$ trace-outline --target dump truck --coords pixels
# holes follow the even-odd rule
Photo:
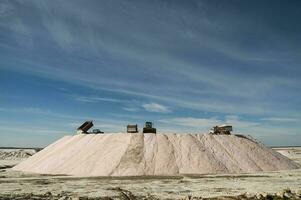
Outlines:
[[[229,135],[231,134],[231,132],[233,129],[231,125],[223,125],[219,126],[215,126],[211,129],[209,133],[211,134],[220,135],[222,134]]]
[[[77,134],[96,134],[105,133],[101,131],[99,130],[101,129],[93,129],[92,132],[88,132],[88,131],[92,126],[93,128],[93,121],[85,121],[81,126],[77,128]]]
[[[93,127],[93,121],[85,121],[81,126],[77,128],[77,133],[80,134],[88,134],[88,130],[92,127]]]
[[[143,129],[143,133],[156,133],[156,128],[153,128],[153,123],[151,122],[145,122],[145,127]]]
[[[133,125],[129,124],[128,126],[127,124],[127,133],[138,133],[138,125],[137,124]]]

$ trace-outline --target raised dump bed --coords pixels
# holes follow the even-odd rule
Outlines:
[[[81,126],[77,128],[77,133],[80,134],[87,134],[89,129],[92,127],[93,127],[93,121],[85,121]]]
[[[77,128],[77,133],[80,134],[101,134],[105,132],[103,132],[99,129],[93,129],[92,132],[88,132],[89,129],[93,127],[93,122],[91,121],[85,121],[81,126]]]
[[[137,124],[133,125],[129,124],[128,126],[127,124],[127,133],[138,133],[138,125]]]

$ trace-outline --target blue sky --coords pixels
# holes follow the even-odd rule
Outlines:
[[[0,0],[0,146],[45,146],[66,134],[74,134],[74,130],[83,120],[94,119],[95,127],[107,132],[125,131],[126,123],[138,123],[141,129],[145,120],[154,121],[159,132],[178,132],[206,133],[213,125],[228,123],[233,125],[236,133],[250,134],[268,145],[301,145],[301,25],[301,1],[242,1],[234,0],[226,1],[208,0],[172,1],[116,0],[112,1],[92,0],[88,1],[70,0]]]

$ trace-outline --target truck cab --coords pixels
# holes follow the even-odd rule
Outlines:
[[[156,133],[156,128],[153,127],[153,123],[151,122],[145,122],[145,125],[143,129],[143,133]]]

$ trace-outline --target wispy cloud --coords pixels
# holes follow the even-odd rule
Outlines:
[[[233,124],[234,126],[239,128],[240,129],[246,128],[253,127],[260,125],[260,123],[259,122],[249,121],[242,120],[238,117],[240,116],[232,115],[230,115],[225,117],[224,123],[229,124]]]
[[[23,112],[30,113],[45,114],[50,114],[51,112],[52,111],[41,109],[42,108],[32,107],[28,107],[12,108],[6,108],[0,107],[0,111],[5,112]]]
[[[215,118],[202,118],[186,117],[183,117],[179,118],[163,119],[159,120],[159,122],[173,125],[189,127],[197,128],[202,129],[206,128],[207,129],[213,127],[214,125],[218,125],[222,123],[222,121]]]
[[[276,117],[267,117],[269,118],[264,118],[260,119],[263,121],[274,122],[280,123],[283,122],[281,123],[292,122],[300,122],[301,120],[300,118],[292,118]]]
[[[123,107],[122,109],[126,111],[132,112],[136,112],[140,110],[139,109],[138,107]]]
[[[255,73],[251,76],[237,66],[230,70],[219,63],[208,63],[201,60],[194,62],[185,57],[180,57],[178,52],[169,47],[168,39],[178,41],[180,37],[188,41],[187,45],[182,45],[181,49],[186,52],[210,49],[222,53],[231,59],[247,60],[251,52],[235,43],[212,34],[220,24],[225,30],[226,26],[223,23],[212,21],[209,16],[195,24],[190,24],[196,16],[176,5],[174,6],[185,19],[191,19],[186,22],[187,29],[182,29],[182,25],[176,20],[158,22],[156,17],[146,15],[145,19],[150,23],[145,23],[133,16],[142,14],[142,10],[148,8],[142,4],[141,10],[135,14],[124,11],[132,8],[130,3],[124,7],[117,4],[112,8],[108,5],[101,6],[102,12],[97,12],[88,5],[83,6],[88,10],[82,9],[81,3],[67,4],[61,2],[59,11],[56,7],[58,4],[46,2],[33,2],[34,7],[41,16],[43,26],[51,39],[55,41],[63,50],[72,51],[72,56],[67,53],[68,61],[64,62],[58,61],[53,65],[46,59],[34,61],[32,67],[29,62],[20,64],[23,70],[30,70],[36,74],[83,85],[101,90],[107,90],[139,97],[154,98],[167,101],[181,107],[216,112],[261,114],[268,112],[277,112],[272,107],[266,106],[263,100],[267,91],[272,91],[280,87],[295,87],[299,85],[299,79],[282,77],[272,71],[263,77],[260,73]],[[127,28],[124,22],[132,21],[132,17],[136,22],[156,30],[153,34],[141,30],[132,30]],[[105,23],[105,20],[98,22],[94,20],[113,17],[108,9],[115,9],[119,11],[121,21],[114,21],[110,24]],[[79,97],[78,100],[83,102],[114,101],[109,98]],[[165,30],[175,30],[179,33],[166,38],[157,37],[165,34],[160,33]],[[141,81],[140,76],[147,76],[157,81]],[[72,22],[66,20],[65,12],[74,17]],[[23,20],[21,24],[29,28],[31,23]],[[76,56],[79,49],[83,52],[89,52],[85,55]],[[223,101],[224,98],[239,99],[236,101]],[[81,70],[83,64],[75,64],[83,62],[85,66],[85,72]],[[167,94],[163,97],[150,94]],[[53,10],[57,10],[57,15],[53,16]],[[76,14],[77,10],[81,10],[81,15]],[[156,5],[154,12],[160,11]],[[244,65],[244,63],[236,63],[236,65]],[[214,97],[214,101],[206,96]],[[167,8],[167,13],[173,14]],[[71,26],[75,21],[77,26]],[[107,57],[103,58],[103,51]],[[254,101],[247,101],[250,97]],[[137,63],[134,66],[128,63]],[[157,83],[156,87],[151,86]],[[210,57],[213,55],[203,55]],[[107,69],[107,65],[112,66]],[[173,87],[169,86],[171,82]]]
[[[116,103],[125,102],[124,100],[118,99],[109,98],[105,97],[89,96],[78,96],[74,98],[76,99],[75,100],[82,102],[93,103],[104,101],[107,102],[111,102]]]
[[[215,123],[230,123],[242,131],[252,130],[269,134],[269,128],[280,134],[273,127],[265,128],[269,125],[281,125],[289,129],[288,124],[293,124],[296,128],[300,114],[300,41],[300,30],[295,26],[300,12],[294,6],[286,4],[295,15],[281,15],[281,19],[273,16],[278,8],[276,4],[262,3],[262,9],[258,12],[251,11],[258,6],[251,2],[240,2],[234,5],[220,6],[209,1],[174,1],[167,4],[161,1],[148,2],[116,1],[109,3],[94,1],[87,3],[80,1],[65,2],[56,0],[48,1],[12,1],[6,0],[0,3],[1,28],[0,53],[1,67],[15,76],[20,75],[15,80],[7,79],[3,84],[19,86],[15,90],[1,89],[1,95],[15,93],[27,107],[18,109],[17,101],[4,101],[9,107],[2,106],[1,113],[10,111],[14,115],[21,113],[34,117],[41,116],[79,123],[86,117],[96,118],[94,114],[88,115],[89,109],[81,109],[77,115],[72,114],[73,106],[81,103],[102,110],[107,119],[99,118],[99,123],[110,124],[116,129],[113,113],[121,115],[136,116],[142,111],[148,111],[147,115],[163,120],[160,124],[167,130],[176,126],[180,129],[205,130]],[[52,95],[73,103],[62,108],[60,101],[53,101],[37,88],[24,91],[25,87],[20,76],[29,76],[29,80],[39,79],[44,86],[52,84],[58,89]],[[237,13],[236,11],[246,7],[250,8],[250,12]],[[118,117],[124,124],[131,117]],[[41,104],[45,109],[34,107]],[[161,118],[170,115],[170,119]],[[55,108],[61,108],[58,113]]]
[[[1,127],[0,131],[4,131],[8,133],[11,132],[20,132],[18,133],[30,132],[31,134],[40,135],[44,135],[44,136],[48,134],[55,134],[59,136],[61,136],[67,134],[71,134],[69,133],[68,133],[64,130],[51,130],[46,128],[34,127],[32,125],[30,129],[28,126],[23,126],[25,127],[18,126],[20,127]]]
[[[12,14],[14,10],[14,9],[13,5],[8,2],[10,1],[5,2],[7,1],[2,1],[0,4],[0,16],[2,17],[6,17]]]
[[[244,131],[252,127],[252,128],[256,127],[261,124],[254,122],[242,120],[237,116],[227,116],[223,119],[221,119],[217,117],[205,118],[188,117],[170,118],[163,119],[159,120],[159,122],[169,126],[164,126],[166,127],[170,129],[170,128],[174,126],[177,127],[182,127],[181,130],[185,130],[185,128],[188,130],[208,132],[213,126],[219,125],[226,124],[234,126],[234,130],[239,131]]]
[[[156,103],[146,103],[148,104],[143,104],[142,106],[146,111],[151,112],[163,113],[167,113],[171,112],[170,108],[166,106]]]

